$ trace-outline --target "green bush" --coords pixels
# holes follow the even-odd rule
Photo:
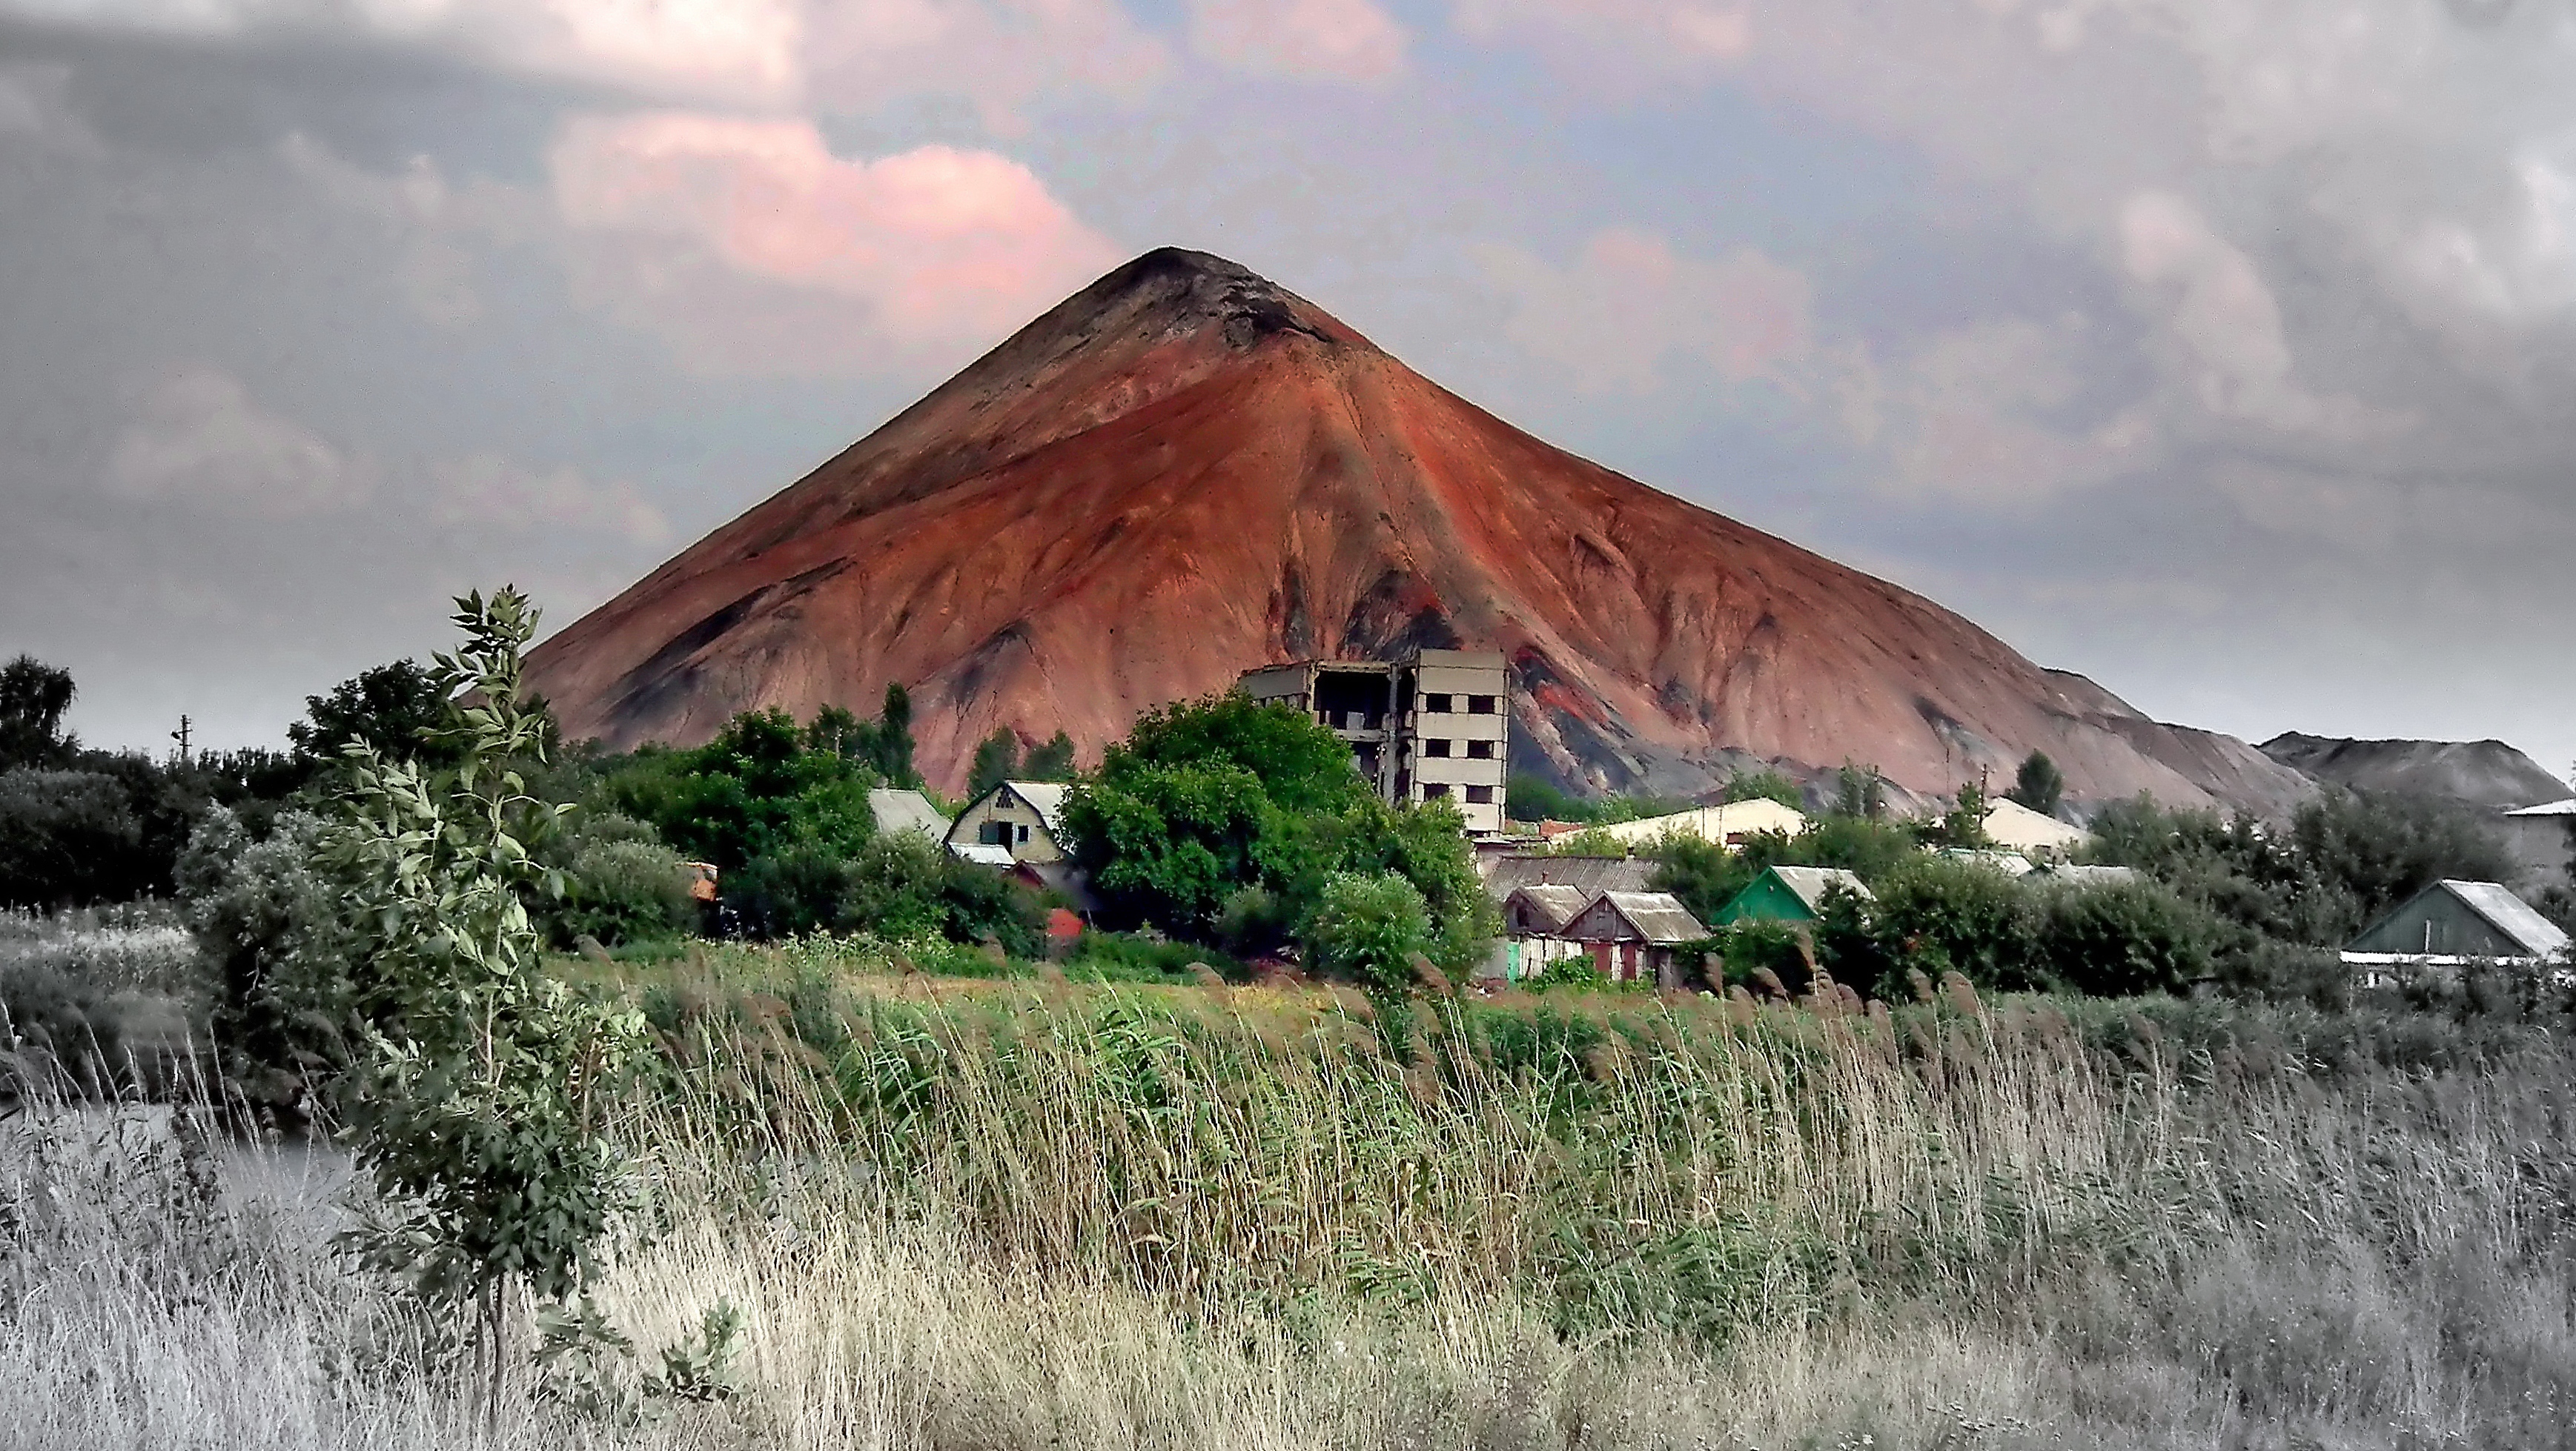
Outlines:
[[[608,948],[684,934],[698,919],[698,905],[690,894],[695,876],[683,858],[657,841],[610,839],[583,842],[572,854],[565,870],[566,896],[548,913],[550,936],[560,947],[586,936]]]
[[[216,806],[202,820],[178,866],[184,916],[218,985],[211,1031],[231,1091],[272,1111],[300,1113],[314,1086],[351,1062],[348,941],[337,925],[334,885],[315,863],[327,827],[322,818],[297,810],[275,814],[265,834],[252,832],[240,814]]]
[[[1401,996],[1417,986],[1412,960],[1429,948],[1433,923],[1422,895],[1408,880],[1391,872],[1370,875],[1342,872],[1331,875],[1302,931],[1310,964],[1321,972],[1355,981],[1376,992]]]
[[[1000,873],[962,860],[915,831],[879,834],[841,867],[831,922],[842,931],[864,931],[889,940],[934,936],[960,943],[995,942],[1014,957],[1031,958],[1043,949],[1045,909],[1030,890]]]
[[[2157,992],[2176,993],[2211,974],[2217,923],[2157,883],[2141,883],[2064,887],[2046,891],[2037,955],[2043,975],[2063,987],[2096,996],[2129,996]]]

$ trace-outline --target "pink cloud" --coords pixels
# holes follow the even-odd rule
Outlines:
[[[604,243],[593,254],[592,295],[743,366],[765,345],[811,361],[841,349],[945,352],[962,343],[992,342],[1120,260],[1116,247],[1073,215],[1026,166],[991,152],[931,146],[871,161],[835,156],[810,123],[666,114],[583,118],[568,124],[551,157],[556,208],[572,232]]]
[[[1405,69],[1407,36],[1403,27],[1371,0],[1194,0],[1191,9],[1191,41],[1199,54],[1235,68],[1304,78],[1373,83],[1392,79]]]

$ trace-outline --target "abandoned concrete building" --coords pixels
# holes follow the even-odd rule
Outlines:
[[[1350,745],[1356,767],[1389,803],[1406,804],[1448,798],[1461,809],[1470,836],[1492,836],[1504,831],[1506,766],[1509,738],[1509,684],[1502,653],[1422,649],[1396,661],[1311,660],[1245,672],[1241,685],[1254,701],[1280,704],[1311,716]]]

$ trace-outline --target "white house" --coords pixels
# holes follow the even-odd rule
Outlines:
[[[947,829],[944,842],[953,852],[971,859],[995,862],[993,848],[1007,853],[1011,864],[1054,864],[1065,858],[1061,840],[1062,811],[1070,788],[1060,783],[1005,781],[970,803]],[[968,852],[969,847],[986,848],[981,852]]]

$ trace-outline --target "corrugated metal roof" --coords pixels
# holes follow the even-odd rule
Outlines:
[[[1004,784],[1037,812],[1050,834],[1061,837],[1061,815],[1064,803],[1071,788],[1061,783],[1010,781]]]
[[[959,858],[976,864],[1007,870],[1013,866],[1015,860],[1010,849],[1002,845],[974,843],[951,843],[948,849]]]
[[[2031,874],[2036,868],[2027,857],[2012,851],[1952,847],[1940,849],[1936,854],[1946,859],[1993,870],[2015,878]]]
[[[1549,935],[1561,932],[1595,900],[1595,895],[1573,885],[1535,884],[1516,888],[1506,900],[1506,905],[1515,900],[1527,903],[1535,910],[1529,914],[1535,924]]]
[[[1670,893],[1604,892],[1597,901],[1608,904],[1650,943],[1667,944],[1696,940],[1708,936],[1707,929]]]
[[[2008,799],[1998,798],[1990,803],[1982,823],[1986,835],[2001,847],[2022,851],[2037,850],[2071,851],[2090,839],[2086,832]]]
[[[869,801],[878,831],[888,833],[912,829],[930,837],[935,841],[945,839],[951,821],[917,789],[874,788],[869,791]]]
[[[2049,879],[2075,885],[2090,886],[2127,884],[2141,880],[2141,873],[2133,867],[2101,865],[2062,864],[2043,868],[2043,872]]]
[[[2548,957],[2568,948],[2569,936],[2500,883],[2446,880],[2439,884],[2496,930],[2526,948],[2533,956]]]
[[[1809,823],[1804,813],[1770,799],[1755,799],[1591,828],[1633,845],[1649,843],[1671,835],[1694,836],[1724,845],[1730,839],[1774,831],[1791,836],[1802,834]]]
[[[1846,869],[1799,866],[1775,866],[1768,869],[1813,912],[1822,913],[1828,891],[1838,885],[1851,891],[1864,900],[1875,901],[1874,894],[1855,874]]]
[[[2576,797],[2563,800],[2508,811],[2503,814],[2509,817],[2533,818],[2544,817],[2576,817]]]
[[[1519,888],[1536,885],[1563,885],[1582,889],[1588,898],[1604,891],[1645,891],[1655,863],[1639,858],[1530,855],[1503,855],[1492,860],[1483,879],[1488,893],[1498,902],[1505,901]]]

